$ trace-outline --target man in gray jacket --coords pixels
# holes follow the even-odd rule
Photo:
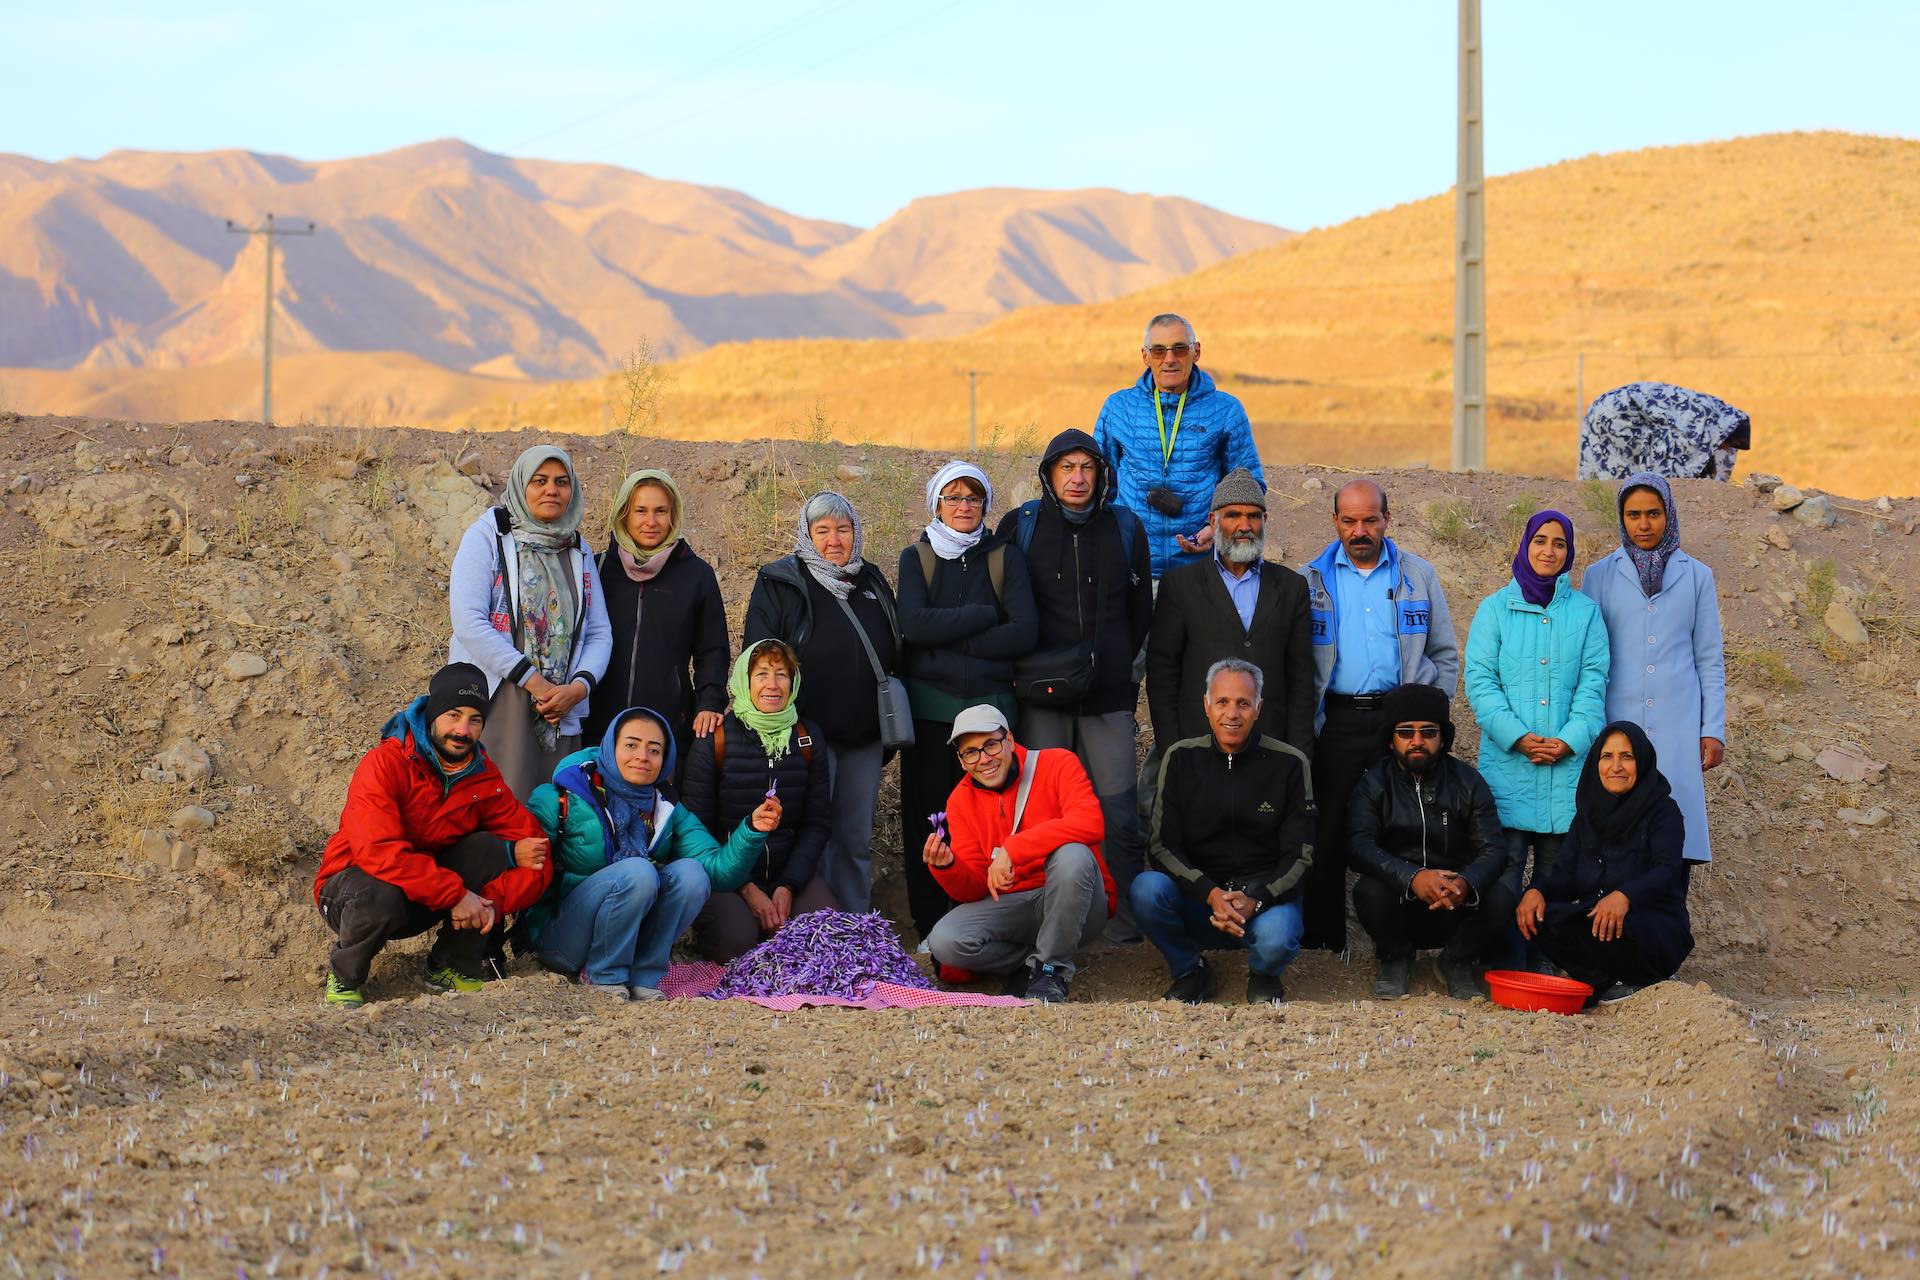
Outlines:
[[[1305,947],[1342,952],[1346,935],[1346,837],[1348,802],[1356,782],[1384,755],[1389,726],[1381,718],[1385,693],[1403,683],[1431,684],[1452,698],[1461,672],[1459,647],[1437,573],[1429,562],[1397,546],[1387,534],[1390,519],[1387,493],[1376,481],[1362,478],[1346,483],[1334,496],[1334,540],[1305,568],[1318,704],[1312,781],[1319,806],[1318,851],[1304,896]]]

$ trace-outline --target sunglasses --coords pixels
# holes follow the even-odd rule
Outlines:
[[[1183,360],[1193,353],[1194,347],[1186,343],[1178,343],[1171,345],[1157,344],[1144,347],[1145,352],[1154,359],[1162,359],[1170,354]]]
[[[1402,741],[1427,740],[1438,740],[1442,735],[1441,727],[1433,725],[1424,725],[1420,726],[1395,726],[1394,734]]]

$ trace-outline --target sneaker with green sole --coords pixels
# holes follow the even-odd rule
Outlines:
[[[481,992],[485,986],[482,980],[464,975],[449,965],[437,968],[429,968],[424,975],[424,981],[427,986],[443,992],[469,994]]]
[[[324,1000],[327,1005],[345,1008],[359,1008],[366,1002],[361,990],[342,984],[337,977],[329,971],[326,979]]]

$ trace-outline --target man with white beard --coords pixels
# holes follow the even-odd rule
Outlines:
[[[1150,813],[1160,757],[1170,744],[1210,733],[1204,709],[1209,668],[1224,657],[1253,663],[1263,673],[1264,695],[1256,733],[1277,739],[1311,756],[1316,689],[1306,584],[1300,573],[1263,556],[1267,495],[1249,471],[1231,472],[1215,489],[1211,502],[1212,556],[1171,570],[1162,580],[1147,648],[1147,696],[1155,744],[1142,775],[1142,804]]]

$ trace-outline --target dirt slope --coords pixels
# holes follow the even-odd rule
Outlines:
[[[1152,1004],[1166,976],[1145,949],[1093,956],[1066,1009],[774,1016],[735,1007],[607,1008],[528,968],[467,1001],[415,999],[420,942],[377,963],[368,1018],[330,1017],[316,1002],[326,934],[310,904],[310,876],[355,759],[444,654],[443,588],[450,547],[527,437],[396,431],[295,436],[244,423],[145,425],[37,417],[4,426],[14,479],[0,509],[0,557],[22,598],[1,620],[15,678],[0,685],[0,875],[0,1113],[11,1163],[0,1250],[29,1274],[387,1271],[475,1274],[894,1272],[954,1264],[998,1276],[1127,1267],[1145,1274],[1661,1274],[1911,1274],[1920,1093],[1915,1084],[1916,822],[1911,503],[1808,529],[1746,487],[1679,485],[1688,546],[1718,572],[1734,666],[1728,763],[1710,795],[1717,859],[1693,890],[1699,948],[1676,982],[1588,1019],[1554,1020],[1448,1003],[1425,983],[1405,1006],[1364,1001],[1370,959],[1305,958],[1281,1011]],[[787,548],[793,503],[845,467],[877,558],[919,525],[911,503],[933,455],[821,445],[711,445],[605,437],[571,440],[594,511],[620,472],[646,461],[684,479],[694,544],[714,559],[736,619],[755,563]],[[1582,520],[1581,561],[1602,549],[1590,491],[1561,480],[1389,472],[1398,537],[1439,563],[1460,625],[1503,574],[1511,506],[1553,502]],[[1321,543],[1335,471],[1277,467],[1270,554],[1298,561]],[[1811,757],[1844,739],[1890,767],[1877,783],[1838,783]],[[1866,622],[1871,645],[1849,651],[1819,621],[1834,600]],[[1006,492],[1031,475],[1031,455],[983,459]],[[882,901],[898,900],[897,864],[883,855]]]

